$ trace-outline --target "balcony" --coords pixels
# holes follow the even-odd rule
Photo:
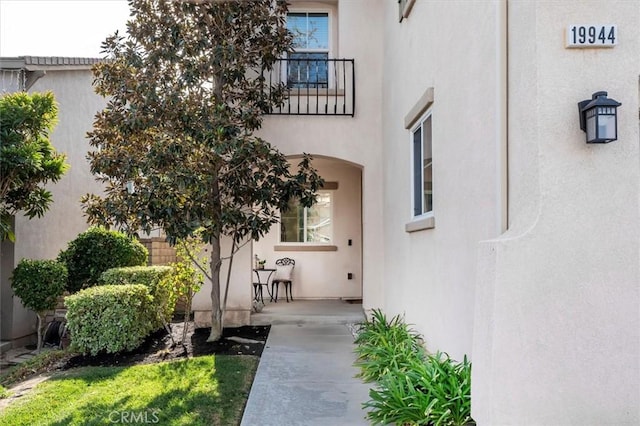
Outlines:
[[[278,60],[271,71],[265,71],[263,75],[268,86],[284,83],[288,89],[288,95],[283,105],[272,110],[269,114],[274,115],[315,115],[354,116],[355,108],[355,82],[354,59],[328,59],[324,53],[313,53],[298,52],[290,54],[288,58]]]

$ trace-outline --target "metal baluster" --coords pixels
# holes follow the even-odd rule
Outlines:
[[[352,103],[351,116],[353,117],[355,113],[356,98],[355,77],[355,64],[354,59],[350,60],[351,64],[352,78]]]
[[[297,113],[300,114],[300,76],[300,61],[298,58],[296,61],[297,65],[297,69],[296,69],[298,77],[296,81],[297,91]]]
[[[316,81],[316,116],[319,112],[319,83]],[[317,80],[320,72],[319,69],[319,61],[317,61],[315,62],[316,68],[316,79]]]
[[[338,92],[338,86],[337,81],[338,83],[337,63],[337,58],[334,63],[334,79],[335,83],[334,108],[334,114],[338,115],[337,114]]]
[[[289,86],[289,73],[290,65],[288,60],[286,59],[282,59],[281,62],[282,66],[286,67],[284,71],[280,70],[280,77],[281,79],[284,73],[284,78],[286,79],[285,83],[288,91],[287,108],[287,114],[291,114],[291,89]]]
[[[343,114],[346,114],[346,60],[342,59],[343,77],[343,90],[344,94],[343,99]]]
[[[269,71],[269,78],[268,92],[267,94],[269,100],[271,97],[272,86],[271,81],[271,71]],[[264,93],[264,86],[266,79],[264,75],[265,70],[263,66],[261,73],[261,78],[262,90]],[[273,109],[270,102],[269,103],[269,113],[273,113]]]
[[[310,83],[311,76],[310,73],[310,63],[308,58],[306,61],[306,75],[307,73],[306,82],[306,114],[309,114],[310,109],[309,107],[309,103]]]

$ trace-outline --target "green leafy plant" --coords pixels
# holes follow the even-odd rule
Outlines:
[[[401,370],[392,370],[381,378],[376,389],[369,390],[370,400],[363,405],[369,410],[367,416],[374,424],[390,424],[459,426],[472,424],[471,411],[471,364],[466,358],[460,363],[452,361],[447,354],[438,353],[423,360],[414,359],[408,368]]]
[[[43,216],[52,203],[52,193],[44,187],[49,182],[57,182],[69,168],[65,156],[56,152],[49,140],[49,136],[56,124],[58,111],[53,94],[49,92],[28,94],[23,92],[2,95],[0,98],[0,174],[2,181],[0,188],[0,241],[5,240],[15,241],[15,235],[11,226],[11,217],[21,211],[30,219]]]
[[[204,282],[204,276],[201,270],[203,265],[205,265],[207,260],[202,254],[203,247],[201,239],[192,237],[191,238],[179,239],[176,245],[176,251],[177,261],[171,264],[172,270],[165,279],[173,289],[177,298],[182,299],[185,303],[185,311],[183,332],[180,343],[185,344],[193,297],[200,289]]]
[[[0,399],[8,398],[11,394],[4,386],[0,385]]]
[[[432,398],[430,394],[417,386],[416,381],[425,366],[424,362],[415,360],[412,367],[403,372],[392,371],[380,379],[378,387],[370,390],[369,395],[371,399],[365,403],[364,407],[368,409],[367,418],[375,424],[424,425],[428,424],[432,407],[437,401]]]
[[[101,275],[101,284],[108,285],[139,284],[147,287],[155,305],[156,317],[154,324],[155,329],[167,325],[173,315],[177,294],[171,283],[166,280],[172,273],[172,267],[168,266],[135,266],[131,267],[112,268],[106,271]]]
[[[431,413],[436,425],[452,425],[456,426],[468,424],[471,420],[471,364],[465,356],[462,362],[452,361],[449,356],[438,352],[434,355],[430,355],[428,361],[434,368],[435,374],[431,382],[430,392],[438,402],[434,404]],[[424,377],[421,383],[426,383]]]
[[[79,352],[95,355],[101,352],[114,353],[126,350],[132,350],[139,346],[145,338],[153,330],[157,315],[153,299],[146,286],[138,284],[129,285],[108,285],[94,287],[82,290],[65,298],[65,302],[68,309],[67,314],[68,329],[71,335],[71,348]]]
[[[360,376],[363,380],[376,383],[376,388],[370,390],[370,400],[363,405],[368,410],[367,417],[375,424],[426,425],[459,426],[473,423],[471,416],[471,364],[466,357],[459,363],[452,360],[448,355],[440,353],[431,356],[425,351],[421,336],[410,329],[398,315],[389,320],[380,310],[374,310],[371,319],[361,324],[356,340],[356,352],[358,356],[356,364],[360,369]]]
[[[94,226],[80,234],[77,238],[68,243],[67,248],[58,254],[58,260],[66,265],[69,275],[67,290],[71,293],[98,284],[103,272],[115,267],[136,266],[145,265],[148,257],[148,250],[137,240],[117,231],[108,230],[102,227]]]
[[[425,355],[420,336],[412,330],[405,324],[400,316],[395,316],[390,320],[379,310],[374,310],[371,319],[361,324],[355,341],[357,346],[355,351],[358,357],[356,364],[360,369],[360,376],[364,381],[371,382],[376,381],[392,370],[403,371],[415,359],[423,359]]]
[[[11,285],[14,292],[21,300],[23,305],[27,308],[36,312],[38,321],[37,328],[37,337],[38,341],[37,346],[38,352],[42,347],[42,330],[44,315],[47,310],[55,309],[57,298],[63,294],[67,281],[68,276],[66,267],[63,264],[53,260],[36,260],[22,259],[14,270],[11,279]]]

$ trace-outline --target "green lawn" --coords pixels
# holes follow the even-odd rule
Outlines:
[[[0,425],[61,425],[149,424],[170,425],[239,425],[259,359],[251,356],[203,356],[181,361],[126,367],[85,367],[58,374],[37,386],[28,396],[24,396],[0,412]]]

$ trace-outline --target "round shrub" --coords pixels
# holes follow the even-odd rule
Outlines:
[[[22,259],[14,270],[11,280],[11,285],[15,294],[21,299],[22,303],[25,307],[38,313],[39,312],[55,309],[57,298],[63,294],[67,281],[68,276],[66,267],[62,263],[52,260],[38,260]]]
[[[69,275],[67,290],[71,293],[98,284],[102,273],[109,269],[117,267],[146,265],[148,255],[147,249],[137,240],[117,231],[107,230],[102,227],[93,227],[82,233],[74,240],[69,243],[66,249],[59,254],[58,260],[66,265]]]
[[[43,316],[45,311],[55,309],[57,298],[63,294],[67,283],[68,275],[66,267],[63,264],[53,260],[38,260],[22,259],[14,270],[11,279],[11,285],[15,294],[21,299],[23,306],[36,312],[38,317],[37,334],[37,347],[39,351],[42,346],[42,334]]]
[[[65,298],[67,324],[71,337],[71,348],[82,353],[96,355],[101,352],[112,353],[136,349],[153,330],[156,313],[153,299],[145,285],[134,285],[108,285],[94,287],[82,290]]]

